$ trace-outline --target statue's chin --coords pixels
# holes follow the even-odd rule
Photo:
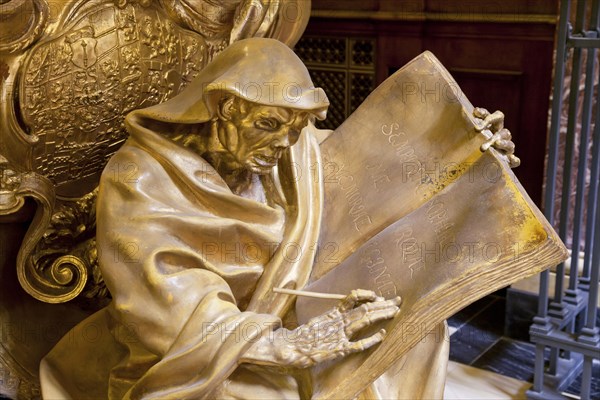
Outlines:
[[[273,166],[269,167],[259,167],[253,166],[247,169],[253,174],[262,175],[266,175],[270,174],[273,168]]]
[[[266,160],[262,158],[258,157],[253,157],[252,160],[245,163],[247,169],[253,173],[262,175],[269,174],[272,170],[277,164],[277,160]]]

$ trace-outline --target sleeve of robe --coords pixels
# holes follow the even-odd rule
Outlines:
[[[246,199],[235,196],[211,180],[200,177],[202,184],[191,187],[185,178],[169,173],[168,158],[161,163],[139,147],[128,145],[112,158],[102,178],[98,209],[98,245],[103,276],[113,296],[110,311],[115,320],[130,331],[129,357],[111,373],[111,390],[118,392],[118,386],[127,387],[127,379],[135,382],[125,398],[168,398],[172,396],[201,398],[207,395],[236,369],[241,355],[262,335],[272,331],[280,322],[276,316],[239,311],[232,291],[238,286],[252,281],[253,276],[262,272],[261,259],[250,265],[237,265],[235,245],[250,243],[261,250],[260,258],[268,257],[269,248],[282,239],[277,234],[281,211],[253,203],[250,214]],[[216,246],[230,246],[232,260],[222,260],[223,253],[214,256],[207,245]],[[149,369],[144,361],[154,355],[160,360]],[[137,377],[135,363],[140,365]]]
[[[287,156],[282,173],[290,183],[284,196],[291,199],[289,208],[273,207],[233,194],[215,171],[198,155],[155,133],[148,131],[135,138],[131,137],[111,159],[102,176],[97,206],[97,247],[102,275],[113,298],[111,304],[80,323],[61,339],[39,365],[44,398],[100,399],[209,398],[226,385],[247,394],[246,387],[232,385],[231,378],[240,371],[239,360],[249,347],[263,335],[269,334],[281,324],[280,320],[293,306],[293,297],[272,292],[273,287],[302,288],[307,283],[315,253],[322,202],[322,176],[312,176],[310,167],[318,158],[318,145],[311,135],[303,135]],[[268,380],[252,378],[252,382],[270,389],[275,398],[299,396],[288,376],[266,376]],[[281,250],[287,247],[302,250],[296,255]],[[303,175],[289,175],[299,169]]]

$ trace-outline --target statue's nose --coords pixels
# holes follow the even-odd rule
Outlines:
[[[280,149],[284,149],[290,147],[289,131],[289,127],[281,130],[276,136],[277,136],[273,143],[272,144],[275,148]]]

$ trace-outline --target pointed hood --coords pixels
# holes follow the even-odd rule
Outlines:
[[[329,102],[323,90],[315,87],[304,64],[288,46],[274,39],[252,38],[234,43],[221,52],[188,86],[182,93],[163,103],[147,108],[131,112],[126,119],[127,129],[131,132],[142,125],[140,118],[170,123],[193,124],[209,121],[214,115],[220,98],[225,94],[233,94],[254,103],[297,109],[309,112],[319,119],[324,119]]]

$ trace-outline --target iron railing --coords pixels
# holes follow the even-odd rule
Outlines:
[[[568,272],[565,263],[556,267],[554,297],[549,300],[549,287],[550,275],[548,271],[541,273],[538,310],[530,331],[531,339],[536,345],[536,355],[533,387],[527,394],[530,399],[563,398],[564,390],[581,374],[581,390],[576,396],[586,400],[591,398],[593,359],[600,359],[600,333],[596,322],[600,265],[600,211],[598,206],[600,162],[600,102],[593,86],[598,74],[598,50],[600,46],[600,0],[580,0],[575,3],[570,0],[561,0],[550,129],[544,205],[544,213],[551,223],[557,226],[562,239],[571,243],[571,253]],[[556,202],[558,173],[562,174],[561,200]],[[571,65],[570,89],[564,87],[565,73]],[[563,107],[567,107],[566,134],[561,136],[561,125],[565,126]],[[582,268],[580,268],[580,251],[584,254]],[[564,159],[563,169],[559,172],[559,162]],[[567,89],[568,101],[563,101]],[[574,24],[569,21],[574,15]],[[572,192],[576,196],[573,203]],[[565,146],[559,145],[562,139]]]

